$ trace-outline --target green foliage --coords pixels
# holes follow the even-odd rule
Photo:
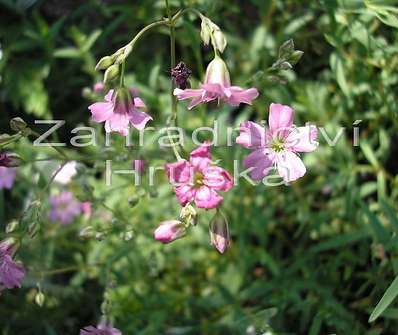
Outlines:
[[[158,150],[158,133],[147,131],[145,148],[123,147],[123,139],[115,134],[112,147],[105,148],[102,126],[89,121],[88,103],[101,98],[90,89],[103,76],[94,70],[96,63],[130,41],[143,26],[166,16],[164,1],[90,1],[74,2],[1,0],[0,22],[0,123],[1,133],[9,132],[8,123],[12,117],[22,117],[34,131],[43,131],[31,120],[51,118],[67,120],[67,124],[56,133],[60,140],[70,141],[70,128],[87,123],[98,130],[97,147],[65,148],[68,156],[85,163],[70,186],[80,201],[92,201],[95,212],[91,218],[81,217],[69,227],[47,221],[48,201],[44,198],[39,210],[28,206],[46,186],[52,173],[63,159],[53,149],[33,147],[25,138],[8,146],[25,160],[14,188],[0,193],[0,228],[20,219],[17,229],[28,229],[35,238],[24,242],[18,255],[29,268],[23,289],[3,292],[0,307],[0,334],[77,334],[79,328],[98,322],[104,289],[111,303],[111,314],[123,334],[199,334],[203,335],[234,334],[395,334],[398,314],[395,300],[398,270],[398,170],[397,159],[398,26],[396,0],[369,0],[363,1],[333,0],[308,1],[288,0],[213,1],[201,0],[169,1],[176,12],[180,6],[197,8],[221,28],[229,42],[223,55],[230,70],[233,83],[243,86],[255,85],[261,94],[252,106],[235,108],[224,106],[200,107],[188,112],[185,103],[179,103],[178,120],[188,138],[196,127],[210,126],[218,119],[220,144],[212,153],[231,172],[234,158],[242,161],[248,150],[226,146],[227,125],[236,127],[244,120],[265,120],[270,101],[291,104],[295,109],[297,126],[309,120],[321,127],[319,150],[304,157],[308,172],[303,178],[288,187],[253,186],[243,180],[226,195],[222,210],[228,220],[233,245],[221,256],[209,245],[208,224],[215,212],[199,210],[197,226],[185,238],[165,246],[153,240],[152,233],[160,221],[177,217],[180,208],[162,173],[157,174],[157,186],[155,190],[146,183],[136,187],[130,175],[113,175],[113,188],[105,186],[105,159],[113,159],[114,169],[130,168],[128,161],[141,158],[155,167],[174,160],[171,150]],[[137,88],[154,119],[152,126],[164,125],[169,115],[169,44],[167,28],[160,28],[140,40],[126,63],[126,83]],[[205,67],[212,57],[212,50],[200,44],[200,20],[188,14],[177,28],[177,60],[183,60],[194,72],[193,86],[201,80]],[[268,71],[279,59],[294,66]],[[294,49],[305,52],[296,65]],[[359,129],[359,143],[354,142],[354,127]],[[185,151],[189,152],[194,145],[186,140]],[[87,239],[77,238],[85,230]],[[344,128],[334,145],[330,144],[340,132]],[[138,135],[134,133],[133,142],[138,144]],[[33,219],[21,215],[27,211]],[[50,157],[58,161],[41,161]]]

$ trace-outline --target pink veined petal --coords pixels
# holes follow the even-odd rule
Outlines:
[[[257,98],[259,94],[258,90],[255,88],[244,89],[240,87],[236,86],[233,86],[227,89],[232,93],[230,95],[226,101],[229,104],[235,106],[239,105],[240,103],[251,104],[253,100]]]
[[[282,177],[285,182],[289,182],[294,181],[298,179],[303,176],[306,172],[306,168],[299,156],[294,153],[290,151],[284,151],[276,155],[278,173]]]
[[[269,116],[269,126],[270,132],[272,137],[279,136],[285,138],[289,133],[289,131],[293,124],[294,112],[292,108],[286,105],[271,103],[270,107]]]
[[[319,143],[316,141],[317,137],[317,130],[316,126],[312,125],[301,127],[296,127],[292,128],[289,134],[286,139],[286,146],[291,150],[297,152],[311,152],[317,149]]]
[[[191,187],[192,186],[187,185],[183,185],[175,188],[175,191],[177,198],[182,206],[184,206],[189,202],[193,201],[195,197],[196,190]]]
[[[204,171],[204,176],[203,183],[210,188],[216,190],[223,191],[227,191],[231,189],[233,185],[233,183],[231,175],[224,169],[220,167],[214,166],[208,166]]]
[[[136,108],[146,108],[146,106],[142,99],[138,97],[135,97],[134,100],[134,104]]]
[[[165,165],[167,177],[168,177],[170,183],[174,185],[179,184],[186,184],[190,182],[193,171],[191,171],[192,168],[189,163],[185,160],[181,160],[174,163],[170,163]]]
[[[128,135],[129,117],[127,114],[115,113],[113,113],[113,114],[109,120],[107,120],[108,126],[111,131],[115,131],[118,132],[124,136]]]
[[[195,199],[195,203],[198,208],[212,209],[218,207],[223,201],[223,197],[217,194],[217,192],[210,188],[206,186],[203,186],[196,190]]]
[[[240,124],[240,133],[236,140],[236,143],[244,147],[254,149],[254,148],[265,147],[266,143],[266,132],[265,128],[261,126],[254,122],[247,121]]]
[[[213,83],[209,83],[207,84],[203,84],[201,85],[202,89],[204,89],[209,96],[213,99],[218,97],[219,98],[224,98],[224,96],[226,96],[225,88],[222,85]]]
[[[211,162],[210,146],[210,142],[206,141],[200,146],[191,152],[190,157],[190,164],[198,171],[202,172]]]
[[[107,94],[105,96],[105,98],[104,96],[105,101],[110,102],[112,101],[112,99],[114,91],[112,88],[111,90],[109,90]]]
[[[25,275],[25,269],[21,264],[15,263],[10,254],[6,254],[1,261],[0,266],[0,284],[4,285],[6,288],[10,289],[16,287],[20,288],[22,280]]]
[[[147,114],[148,113],[138,111],[138,110],[133,109],[135,110],[130,111],[129,114],[130,122],[135,128],[139,130],[143,130],[144,129],[147,122],[153,119],[152,118],[152,117]]]
[[[92,117],[94,121],[99,122],[103,122],[107,120],[112,116],[113,112],[113,104],[110,102],[98,102],[89,106],[88,108],[92,114]]]
[[[250,154],[244,159],[243,163],[246,168],[252,168],[250,175],[253,180],[260,180],[269,173],[273,166],[273,155],[266,149],[257,149]]]
[[[202,89],[186,89],[184,90],[177,88],[176,87],[173,93],[179,100],[183,100],[200,97],[203,96],[204,90]]]

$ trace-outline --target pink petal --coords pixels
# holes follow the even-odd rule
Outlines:
[[[277,162],[277,166],[278,172],[285,182],[289,182],[294,181],[301,177],[306,173],[306,169],[301,159],[294,153],[290,151],[283,151],[285,152],[278,153],[276,157]]]
[[[255,148],[264,147],[266,143],[266,132],[265,128],[255,123],[250,121],[245,121],[240,126],[240,133],[236,140],[236,143],[244,147],[253,149]]]
[[[129,114],[131,124],[137,129],[139,130],[143,130],[144,129],[147,122],[151,120],[153,118],[146,113],[144,112],[138,112],[140,111],[133,109],[135,110],[130,111]]]
[[[206,95],[207,95],[213,99],[218,98],[216,97],[223,98],[225,95],[225,87],[219,84],[213,84],[209,83],[207,84],[202,84],[201,87],[206,91]]]
[[[194,167],[199,171],[201,171],[205,169],[211,162],[210,147],[210,142],[205,141],[201,146],[200,146],[191,152],[190,157],[190,164]]]
[[[195,199],[195,203],[198,208],[212,209],[217,207],[223,202],[223,198],[210,188],[206,186],[203,186],[196,190]]]
[[[244,89],[240,87],[236,86],[233,86],[227,89],[230,91],[230,95],[226,101],[229,104],[235,106],[239,105],[240,103],[251,104],[253,100],[257,98],[259,94],[258,90],[255,88]]]
[[[203,181],[205,185],[214,190],[227,191],[231,189],[233,185],[232,177],[231,176],[227,171],[220,167],[214,166],[210,166],[204,170],[204,179]]]
[[[201,103],[206,102],[204,98],[205,92],[203,89],[188,89],[182,90],[178,88],[176,88],[173,93],[180,100],[192,99],[188,107],[189,110]]]
[[[138,97],[135,97],[134,99],[134,103],[135,107],[140,108],[146,108],[146,106],[142,99]]]
[[[294,112],[292,108],[286,105],[271,103],[270,107],[269,118],[269,128],[272,136],[280,136],[285,137],[289,134],[289,130],[292,126],[293,122]]]
[[[196,191],[191,186],[187,185],[184,185],[176,187],[175,191],[177,198],[182,206],[184,206],[189,202],[193,201],[195,196]]]
[[[128,133],[129,120],[128,115],[119,113],[113,113],[110,119],[107,120],[105,125],[105,129],[108,133],[109,131],[107,130],[118,132],[124,136],[126,136]]]
[[[170,183],[174,185],[177,184],[184,184],[189,183],[192,175],[191,167],[189,163],[185,160],[181,160],[179,161],[174,163],[170,163],[165,165],[167,175]]]
[[[112,88],[111,90],[109,90],[107,94],[105,96],[105,98],[104,96],[105,101],[110,102],[112,101],[112,99],[114,91]]]
[[[317,149],[319,143],[316,141],[317,137],[317,128],[313,125],[308,125],[310,126],[292,128],[291,131],[286,139],[286,144],[288,148],[296,152],[311,152]]]
[[[97,122],[103,122],[107,120],[112,116],[113,112],[113,104],[110,102],[98,102],[89,106],[88,108],[92,114],[92,118]]]
[[[266,149],[259,149],[254,151],[250,154],[244,159],[243,163],[246,168],[253,168],[250,174],[253,180],[260,180],[269,173],[272,168],[273,164],[273,155]]]

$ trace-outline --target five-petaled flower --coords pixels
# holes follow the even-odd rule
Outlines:
[[[298,154],[301,152],[312,152],[318,147],[317,136],[317,128],[313,125],[309,125],[302,127],[297,127],[293,125],[294,111],[291,107],[284,105],[272,103],[270,106],[268,129],[251,121],[243,122],[240,127],[240,135],[235,142],[254,151],[245,158],[244,162],[245,168],[252,168],[251,173],[251,177],[255,180],[260,180],[269,173],[271,169],[276,168],[279,174],[285,182],[290,182],[296,180],[301,177],[306,173],[306,169]]]
[[[115,90],[110,90],[105,97],[105,102],[98,102],[93,104],[88,107],[92,114],[93,120],[100,123],[105,121],[105,129],[107,133],[114,131],[119,133],[124,136],[128,135],[129,124],[132,124],[136,129],[140,130],[144,129],[147,122],[153,118],[146,113],[139,110],[146,108],[144,102],[133,94],[133,90],[130,90],[125,87],[122,87]]]
[[[230,105],[235,106],[239,105],[240,103],[251,104],[252,100],[258,97],[259,94],[256,88],[244,89],[238,86],[231,86],[230,77],[226,64],[218,55],[208,65],[204,82],[199,89],[187,89],[183,90],[177,87],[174,91],[174,95],[177,96],[179,100],[192,99],[188,107],[189,110],[201,103],[206,103],[217,99],[225,102]]]
[[[22,264],[16,263],[13,259],[13,249],[12,244],[6,241],[2,241],[0,244],[0,290],[5,287],[5,288],[9,289],[17,287],[19,288],[21,287],[21,283],[25,275],[25,269]]]
[[[233,185],[232,178],[227,171],[220,167],[212,165],[210,150],[210,144],[206,142],[190,153],[190,161],[184,160],[180,160],[174,163],[166,164],[166,170],[170,183],[174,185],[176,195],[179,201],[183,206],[190,202],[194,202],[198,208],[202,208],[209,209],[218,207],[223,202],[223,197],[218,194],[217,191],[227,191],[231,189]]]
[[[50,209],[49,215],[49,219],[54,222],[58,222],[65,225],[72,223],[77,216],[81,214],[82,209],[79,201],[75,199],[72,193],[68,191],[65,191],[57,195],[53,195],[49,197]]]

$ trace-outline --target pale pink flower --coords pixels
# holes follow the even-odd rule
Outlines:
[[[231,86],[230,77],[226,64],[219,56],[216,56],[212,62],[208,65],[204,82],[199,89],[184,89],[184,90],[177,88],[174,91],[174,95],[178,97],[179,100],[192,99],[188,107],[189,110],[201,103],[206,103],[214,100],[223,101],[230,105],[235,106],[239,105],[240,103],[251,104],[252,100],[256,99],[259,94],[256,88],[243,89],[243,88],[236,86]]]
[[[235,142],[254,151],[245,158],[244,162],[245,168],[252,168],[251,177],[255,180],[260,180],[270,172],[274,167],[285,182],[290,182],[296,180],[301,177],[306,173],[306,169],[298,154],[301,152],[313,152],[317,147],[319,142],[316,142],[317,134],[317,128],[313,125],[309,125],[302,127],[297,127],[293,125],[294,111],[291,107],[284,105],[272,103],[270,106],[268,129],[251,121],[247,121],[241,124],[240,129],[240,134]]]
[[[181,221],[175,220],[169,220],[167,221],[163,221],[154,232],[154,238],[158,241],[162,242],[163,243],[169,243],[184,236],[185,234],[185,228]]]
[[[16,263],[13,259],[13,254],[12,245],[6,241],[2,241],[0,244],[0,291],[2,287],[9,289],[16,287],[20,288],[23,279],[25,275],[26,271],[22,264]]]
[[[17,172],[15,168],[9,168],[1,166],[0,167],[0,189],[11,189],[14,183],[15,178],[16,176],[16,172]]]
[[[65,191],[57,195],[50,196],[49,199],[50,206],[49,219],[54,222],[58,222],[65,225],[71,224],[77,216],[81,214],[81,206],[80,202],[76,200],[71,192]]]
[[[96,327],[92,326],[89,326],[84,328],[80,330],[80,335],[122,335],[121,331],[113,327],[112,325],[104,323],[102,323]]]
[[[166,171],[170,182],[174,185],[176,195],[179,201],[183,206],[190,202],[194,202],[198,208],[204,208],[209,209],[218,207],[222,202],[224,198],[217,193],[219,191],[227,191],[231,189],[233,185],[232,178],[227,171],[220,167],[212,165],[210,153],[210,144],[207,142],[191,152],[189,161],[185,160],[180,160],[174,163],[166,164]]]
[[[132,124],[136,129],[140,130],[144,129],[147,122],[153,118],[146,113],[139,110],[146,107],[144,103],[140,98],[133,95],[132,91],[124,87],[114,90],[110,90],[105,97],[105,102],[98,102],[89,106],[89,110],[91,111],[93,120],[100,123],[105,121],[105,129],[108,133],[113,131],[118,132],[124,136],[128,135],[129,124]]]
[[[77,173],[77,168],[76,170],[77,162],[75,161],[70,161],[65,164],[58,172],[54,170],[54,174],[57,173],[54,179],[54,181],[60,184],[64,185],[68,184]]]

